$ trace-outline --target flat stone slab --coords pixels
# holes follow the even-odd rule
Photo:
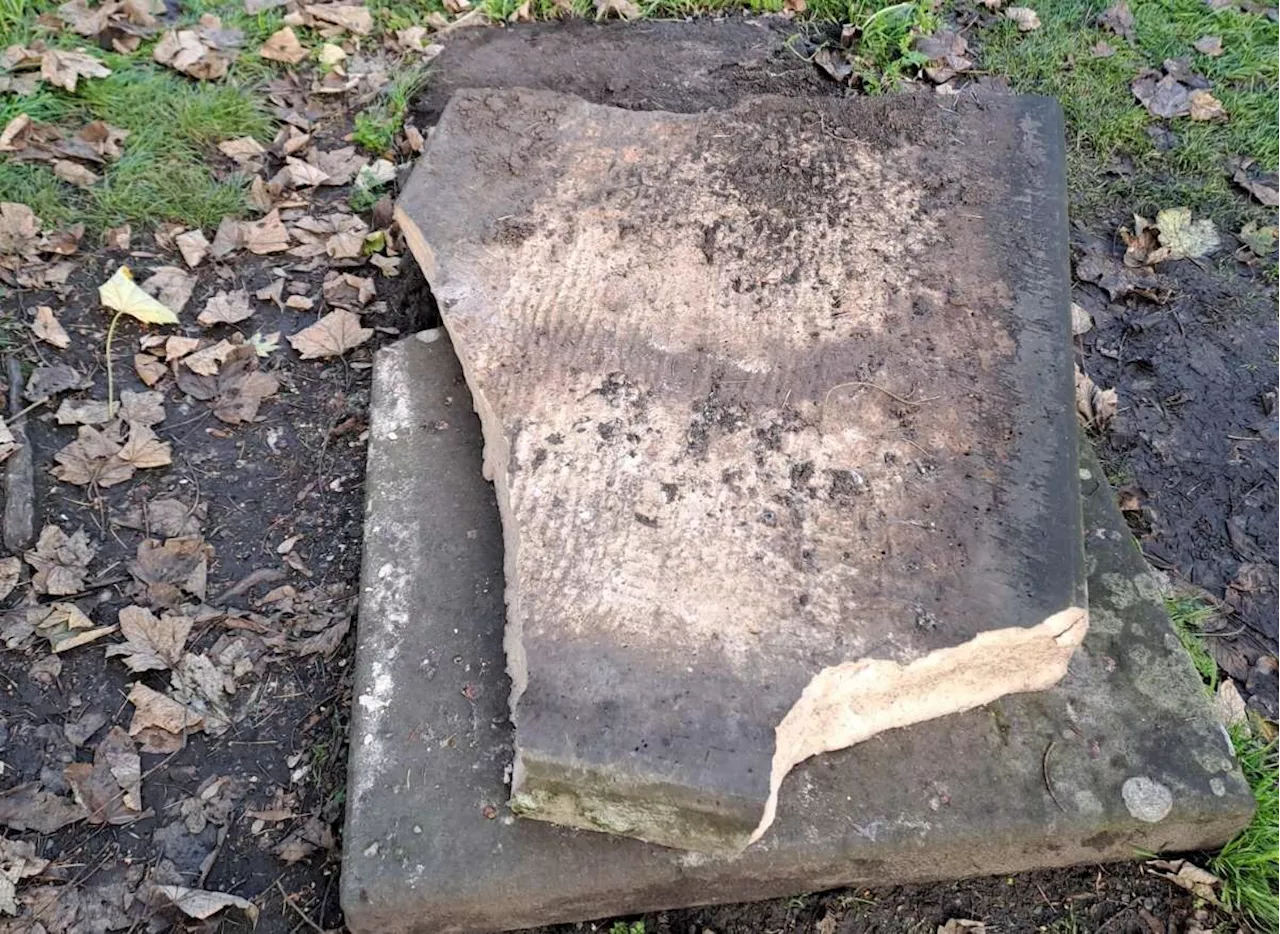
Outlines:
[[[1004,97],[953,109],[932,96],[820,101],[758,96],[725,111],[688,114],[608,108],[544,90],[459,90],[447,107],[397,207],[397,218],[430,283],[475,398],[485,437],[485,475],[494,481],[506,544],[507,657],[516,734],[511,803],[517,814],[704,852],[737,852],[768,829],[782,779],[795,763],[893,729],[1055,684],[1087,629],[1077,489],[1061,113],[1053,100]]]
[[[341,889],[347,923],[355,934],[497,930],[700,904],[755,900],[840,886],[914,882],[1130,858],[1142,851],[1192,851],[1218,847],[1245,825],[1254,806],[1223,731],[1163,612],[1161,579],[1144,565],[1092,455],[1085,458],[1081,485],[1092,626],[1062,682],[1045,692],[1010,696],[975,710],[897,730],[799,764],[783,782],[776,821],[759,841],[736,858],[711,857],[514,817],[507,811],[513,732],[507,717],[501,529],[492,487],[480,477],[481,433],[459,365],[442,330],[387,347],[376,359],[367,485],[368,499]]]

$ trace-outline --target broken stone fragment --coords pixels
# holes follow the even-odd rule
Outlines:
[[[1056,683],[1087,630],[1079,509],[1060,114],[1043,99],[1000,98],[946,112],[931,98],[749,101],[730,111],[687,114],[618,110],[543,91],[459,91],[448,105],[397,207],[397,218],[430,283],[473,395],[504,530],[508,657],[516,737],[511,806],[520,815],[710,853],[736,852],[769,831],[781,782],[797,762],[892,730]]]

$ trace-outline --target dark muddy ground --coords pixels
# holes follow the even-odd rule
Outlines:
[[[352,635],[330,652],[301,656],[289,646],[348,615],[357,584],[369,362],[378,344],[432,323],[422,277],[408,268],[400,278],[374,277],[386,310],[365,320],[382,329],[371,342],[335,361],[302,361],[286,343],[262,365],[282,382],[254,423],[228,427],[170,385],[159,436],[173,445],[173,464],[97,493],[52,480],[53,455],[76,436],[41,409],[27,417],[35,461],[36,530],[51,522],[70,532],[83,527],[98,546],[83,592],[71,597],[96,623],[109,623],[139,592],[127,566],[146,534],[111,522],[128,506],[172,494],[204,515],[199,529],[213,550],[208,576],[209,602],[257,570],[275,573],[231,597],[193,632],[187,647],[211,651],[227,635],[249,632],[263,643],[238,688],[241,719],[216,740],[197,733],[172,755],[143,755],[142,806],[153,815],[120,827],[75,824],[49,835],[25,834],[53,864],[40,883],[55,885],[43,928],[23,920],[0,923],[5,932],[142,930],[149,912],[131,899],[143,879],[238,894],[258,904],[261,932],[341,931],[337,883]],[[1130,515],[1152,560],[1235,608],[1238,634],[1218,640],[1223,665],[1261,705],[1275,699],[1274,674],[1253,670],[1276,649],[1276,479],[1274,393],[1275,329],[1271,288],[1250,269],[1227,260],[1218,266],[1170,263],[1171,302],[1159,307],[1136,295],[1111,301],[1092,284],[1076,295],[1098,323],[1079,345],[1084,365],[1099,383],[1120,387],[1121,413],[1105,447],[1113,477],[1136,497]],[[514,48],[497,29],[454,34],[410,120],[425,133],[456,86],[520,84],[544,86],[623,106],[690,110],[729,105],[747,93],[840,94],[813,65],[778,47],[790,26],[739,22],[600,27],[580,24],[520,28]],[[1212,928],[1214,918],[1196,915],[1191,896],[1132,864],[883,890],[839,892],[765,903],[668,912],[646,917],[644,932],[783,932],[932,931],[952,917],[983,920],[991,931],[1097,931],[1163,934]],[[60,672],[31,667],[49,654],[40,640],[0,654],[2,787],[40,781],[54,794],[66,794],[63,766],[87,759],[109,725],[129,724],[126,669],[94,646],[62,654]],[[15,292],[12,307],[25,321],[38,304],[54,304],[74,343],[58,356],[23,338],[15,350],[29,365],[56,357],[95,377],[94,399],[104,397],[101,348],[106,322],[93,290],[126,256],[85,245],[69,296]],[[191,308],[216,288],[261,288],[277,260],[243,257],[202,273]],[[1109,235],[1127,212],[1117,205],[1116,218],[1087,218],[1076,234],[1078,251],[1120,255]],[[259,304],[251,329],[294,333],[324,310],[280,311]],[[117,377],[125,389],[141,389],[128,364],[139,333],[128,323],[117,337]],[[316,600],[287,614],[259,604],[264,593],[286,583]],[[248,923],[231,913],[207,924],[177,920],[199,930],[249,930]],[[337,108],[320,119],[334,146],[351,125]],[[260,610],[263,632],[233,628],[227,619]],[[290,274],[318,296],[326,268]],[[102,723],[77,749],[64,728],[90,725]],[[303,856],[290,865],[277,852],[290,841]],[[143,683],[162,689],[161,672],[148,672]],[[174,263],[173,250],[135,243],[164,257]],[[556,930],[610,930],[609,922]],[[288,562],[279,547],[299,535]]]

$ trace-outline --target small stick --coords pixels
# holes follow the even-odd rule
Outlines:
[[[874,389],[901,404],[917,407],[929,402],[936,401],[942,397],[928,397],[917,400],[913,400],[902,397],[874,383],[858,380],[854,380],[835,385],[829,389],[824,398],[823,405],[824,410],[829,400],[831,395],[839,390],[851,387],[860,386]]]
[[[1045,785],[1053,801],[1063,813],[1067,813],[1066,808],[1062,805],[1053,789],[1050,779],[1049,764],[1049,759],[1051,752],[1055,745],[1055,741],[1050,741],[1044,753],[1042,760],[1042,772]]]
[[[274,884],[279,891],[285,904],[295,912],[303,922],[320,934],[330,934],[327,930],[316,923],[298,906],[293,903],[283,888],[278,878]]]

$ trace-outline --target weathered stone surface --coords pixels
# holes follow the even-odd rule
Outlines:
[[[517,733],[511,806],[522,815],[710,853],[739,850],[769,827],[781,779],[795,763],[883,732],[1056,683],[1087,628],[1076,492],[1061,124],[1055,103],[1008,98],[950,112],[931,97],[825,102],[758,97],[727,111],[692,115],[612,109],[544,91],[461,91],[452,98],[396,211],[432,287],[475,396],[506,539],[507,658]]]
[[[367,518],[341,886],[346,920],[355,934],[498,930],[673,907],[774,897],[841,885],[901,883],[1131,858],[1140,851],[1193,851],[1220,846],[1248,821],[1253,803],[1189,659],[1176,642],[1160,602],[1162,582],[1141,560],[1094,458],[1086,456],[1082,489],[1092,625],[1064,680],[1046,692],[1010,696],[980,709],[894,731],[798,765],[783,783],[777,820],[760,841],[735,858],[708,857],[612,836],[512,818],[505,808],[512,751],[503,650],[502,539],[492,489],[480,476],[480,430],[448,339],[439,331],[385,349],[376,360],[369,457]]]

